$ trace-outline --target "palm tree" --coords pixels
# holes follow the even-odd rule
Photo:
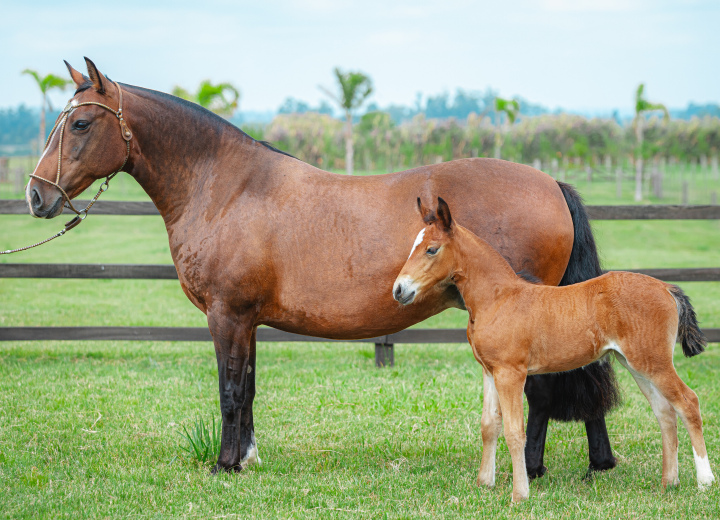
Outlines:
[[[495,99],[496,124],[495,145],[494,156],[497,160],[501,158],[501,149],[504,139],[501,126],[501,117],[502,113],[506,114],[507,119],[512,126],[520,109],[519,102],[516,100],[497,97]]]
[[[41,115],[39,135],[39,140],[38,147],[41,155],[46,137],[46,108],[52,112],[52,107],[47,95],[50,90],[54,88],[64,90],[67,85],[74,82],[53,74],[49,74],[41,78],[37,71],[30,69],[24,69],[21,74],[28,74],[34,78],[42,94],[43,98],[41,108]]]
[[[183,99],[193,102],[223,117],[230,118],[238,107],[240,92],[236,87],[229,83],[221,83],[214,85],[208,80],[202,81],[196,93],[191,93],[179,86],[174,87],[172,94]]]
[[[651,103],[644,98],[644,84],[641,83],[637,89],[635,99],[635,109],[636,115],[633,122],[635,130],[637,142],[636,159],[635,194],[635,201],[642,201],[643,151],[643,137],[645,117],[645,113],[659,110],[663,112],[665,121],[669,120],[669,114],[665,105],[658,103]]]
[[[361,106],[373,91],[372,81],[368,76],[361,72],[349,72],[343,73],[339,68],[335,68],[334,72],[337,78],[340,88],[339,96],[322,86],[318,87],[327,95],[338,104],[345,113],[346,171],[348,175],[353,175],[353,159],[354,153],[352,127],[352,112]]]

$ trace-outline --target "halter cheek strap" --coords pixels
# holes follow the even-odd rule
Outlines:
[[[130,142],[132,135],[123,117],[122,109],[123,93],[119,85],[113,81],[119,92],[119,106],[117,111],[101,103],[92,101],[80,103],[69,102],[62,111],[61,116],[56,122],[49,135],[45,144],[46,150],[55,131],[59,126],[59,139],[57,169],[56,178],[54,182],[31,173],[30,177],[41,181],[56,187],[61,193],[65,201],[65,207],[70,209],[83,219],[87,212],[92,206],[102,192],[106,191],[109,185],[109,181],[123,169],[129,157],[130,151]],[[59,184],[61,173],[62,150],[64,133],[65,127],[70,114],[79,106],[95,105],[99,106],[111,112],[118,118],[122,136],[126,143],[126,156],[121,166],[114,172],[108,175],[102,184],[97,194],[86,208],[80,211],[75,208],[66,192]]]
[[[108,189],[110,180],[122,170],[126,164],[130,153],[130,142],[132,135],[123,117],[122,106],[123,93],[118,83],[113,82],[119,91],[119,106],[117,111],[103,104],[96,102],[86,102],[73,104],[71,100],[63,110],[60,118],[56,121],[45,144],[46,150],[55,131],[59,126],[59,145],[57,174],[54,182],[30,173],[30,177],[56,187],[61,193],[65,201],[65,206],[75,212],[76,216],[64,225],[63,229],[51,237],[32,245],[10,250],[0,251],[0,255],[22,251],[33,248],[48,242],[62,235],[82,222],[87,216],[88,212],[102,193]],[[86,105],[95,105],[106,109],[115,114],[119,121],[122,137],[126,143],[126,156],[121,166],[114,172],[108,175],[100,187],[97,193],[83,210],[78,211],[73,205],[70,198],[65,191],[59,184],[61,172],[62,149],[64,130],[69,116],[75,108]]]

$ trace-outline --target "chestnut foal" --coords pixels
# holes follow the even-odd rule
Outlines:
[[[613,272],[575,285],[559,287],[532,284],[519,277],[504,258],[485,241],[452,220],[448,205],[439,197],[437,212],[426,209],[418,197],[418,206],[426,226],[417,236],[409,257],[393,285],[393,297],[402,304],[407,305],[438,293],[430,288],[454,284],[462,296],[469,314],[467,334],[476,359],[482,365],[484,374],[482,424],[483,455],[477,483],[494,487],[496,447],[504,415],[504,433],[512,459],[513,475],[513,502],[525,499],[530,495],[524,452],[525,436],[523,426],[523,389],[527,375],[572,370],[596,361],[612,351],[623,366],[629,370],[651,406],[661,427],[663,446],[663,486],[678,485],[678,446],[676,413],[680,416],[691,437],[699,488],[707,487],[714,481],[702,432],[702,423],[697,396],[678,376],[672,363],[675,341],[681,341],[684,354],[688,357],[703,353],[705,342],[689,300],[679,287],[637,273]]]

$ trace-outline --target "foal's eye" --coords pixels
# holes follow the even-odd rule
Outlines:
[[[89,127],[90,123],[89,121],[83,120],[78,120],[73,123],[72,128],[75,130],[83,130]]]
[[[438,251],[439,248],[435,247],[430,247],[432,248],[428,248],[426,252],[429,256],[431,256],[435,255]]]

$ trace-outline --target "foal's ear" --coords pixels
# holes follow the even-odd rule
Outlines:
[[[420,197],[418,197],[417,200],[418,209],[423,220],[425,224],[430,224],[436,221],[436,218],[432,210],[428,208],[423,205]]]
[[[75,69],[65,60],[63,60],[69,72],[71,77],[77,88],[91,80]]]
[[[450,231],[452,227],[453,223],[452,217],[450,211],[448,204],[440,197],[438,197],[438,203],[437,216],[439,221],[442,225],[445,231]]]
[[[85,57],[85,61],[87,66],[89,77],[93,84],[94,89],[100,94],[105,94],[104,81],[108,81],[103,74],[99,72],[97,68],[93,62],[89,58]]]

